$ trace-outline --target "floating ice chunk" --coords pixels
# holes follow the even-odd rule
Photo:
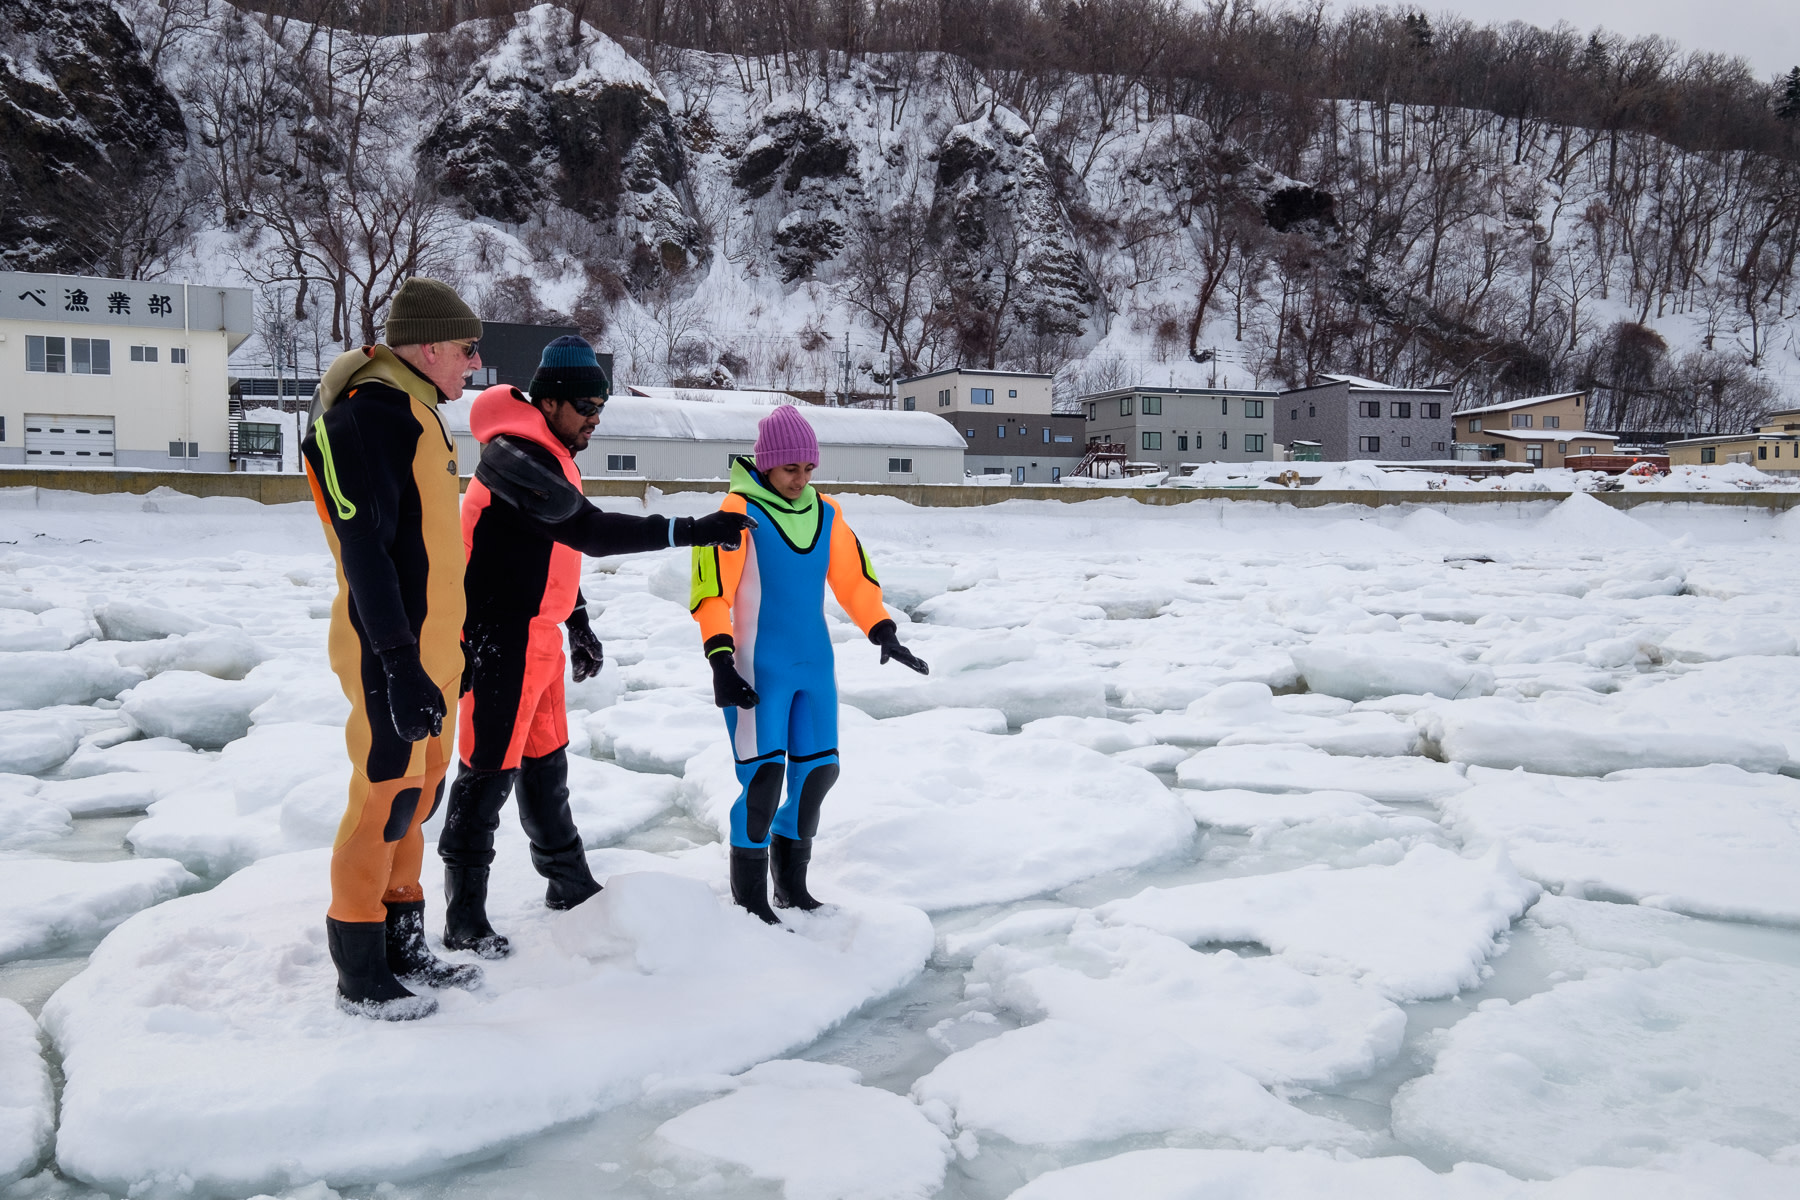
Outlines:
[[[1477,787],[1441,802],[1447,827],[1474,845],[1501,844],[1525,876],[1566,891],[1598,891],[1694,915],[1800,923],[1800,800],[1800,782],[1781,776],[1754,775],[1726,765],[1684,770],[1623,770],[1601,781],[1470,770]]]
[[[0,851],[11,851],[59,839],[72,833],[71,814],[67,809],[42,793],[38,781],[24,776],[0,776]]]
[[[55,625],[45,623],[38,615],[21,610],[0,607],[0,652],[59,651],[69,647],[71,640],[63,630]]]
[[[0,712],[0,773],[37,775],[59,766],[75,752],[83,734],[81,726],[71,719],[37,713],[14,712]]]
[[[1387,814],[1393,810],[1358,793],[1343,791],[1323,791],[1303,793],[1271,793],[1238,789],[1203,790],[1185,789],[1179,794],[1190,812],[1200,824],[1232,832],[1249,833],[1282,828],[1320,820],[1354,818]]]
[[[1368,1076],[1398,1054],[1406,1023],[1402,1009],[1370,988],[1342,976],[1309,976],[1277,957],[1243,957],[1227,950],[1199,954],[1177,939],[1136,926],[1103,927],[1088,912],[1080,912],[1063,938],[1043,935],[1021,939],[1027,928],[1007,918],[1005,938],[979,954],[968,977],[970,996],[981,995],[1030,1020],[1051,1019],[1157,1037],[1233,1067],[1262,1084],[1324,1085]]]
[[[1754,772],[1777,772],[1790,761],[1786,743],[1775,738],[1723,727],[1703,713],[1688,713],[1688,720],[1673,728],[1647,728],[1647,721],[1622,722],[1616,712],[1578,701],[1559,703],[1546,699],[1530,705],[1495,697],[1433,706],[1414,717],[1421,732],[1449,760],[1500,769],[1520,767],[1536,773],[1595,777],[1634,767],[1694,767],[1723,762]]]
[[[954,568],[942,564],[904,563],[891,563],[884,560],[881,569],[881,583],[884,601],[891,605],[910,611],[926,600],[949,589]]]
[[[1497,938],[1539,896],[1539,887],[1522,879],[1497,850],[1480,859],[1466,859],[1434,845],[1420,844],[1395,865],[1332,870],[1310,869],[1145,890],[1130,898],[1109,903],[1096,910],[1107,922],[1142,925],[1190,943],[1257,942],[1304,971],[1349,974],[1399,1001],[1450,995],[1480,982],[1487,960],[1500,949]]]
[[[612,756],[619,765],[631,770],[681,775],[690,759],[710,746],[724,744],[727,734],[720,709],[693,697],[665,695],[622,702],[593,713],[585,722],[593,753]]]
[[[0,998],[0,1188],[35,1170],[47,1148],[54,1125],[53,1093],[48,1069],[42,1054],[37,1023],[17,1002]]]
[[[88,646],[60,652],[25,652],[0,655],[0,709],[37,709],[62,704],[87,704],[96,699],[111,698],[145,679],[146,672],[118,664],[113,658]]]
[[[1065,658],[1055,661],[1043,653],[1042,634],[981,634],[916,628],[902,631],[902,638],[931,664],[931,674],[922,677],[891,662],[882,666],[878,652],[866,645],[839,648],[836,668],[840,701],[881,719],[939,708],[989,708],[1002,710],[1011,724],[1022,725],[1037,719],[1056,716],[1103,717],[1106,711],[1104,679],[1098,671]]]
[[[200,1190],[241,1194],[316,1179],[379,1179],[437,1168],[632,1099],[648,1076],[733,1073],[806,1044],[859,1007],[916,977],[932,948],[931,925],[918,911],[881,903],[839,903],[832,912],[790,917],[787,928],[767,928],[714,893],[711,917],[700,915],[700,883],[680,906],[636,903],[630,921],[614,921],[608,911],[640,890],[623,878],[569,914],[543,907],[543,883],[522,859],[503,854],[495,863],[489,911],[515,947],[509,959],[484,965],[488,983],[479,993],[441,992],[436,1016],[400,1027],[344,1016],[332,1005],[333,974],[323,941],[330,852],[318,849],[256,863],[212,890],[146,911],[114,932],[46,1006],[42,1022],[63,1055],[66,1078],[56,1155],[62,1171],[113,1190],[189,1177]],[[566,924],[624,929],[650,951],[658,969],[641,969],[636,946],[597,962],[560,948],[554,930]],[[698,937],[708,953],[683,953],[683,945]]]
[[[1681,958],[1647,970],[1606,972],[1509,1005],[1484,1006],[1443,1034],[1433,1071],[1402,1086],[1393,1103],[1394,1131],[1403,1141],[1451,1158],[1475,1157],[1519,1174],[1545,1178],[1590,1165],[1635,1166],[1696,1143],[1717,1143],[1767,1155],[1800,1142],[1800,1111],[1793,1102],[1794,1079],[1800,1076],[1800,1031],[1792,1017],[1800,970],[1763,963],[1710,963]]]
[[[679,1150],[740,1166],[756,1178],[780,1181],[786,1200],[926,1200],[941,1188],[947,1165],[954,1155],[948,1140],[912,1103],[888,1091],[860,1085],[860,1074],[848,1068],[804,1061],[778,1060],[759,1065],[733,1080],[734,1091],[678,1115],[658,1128],[656,1137]]]
[[[236,793],[222,774],[199,782],[190,781],[151,804],[146,817],[127,832],[126,841],[138,855],[174,859],[195,874],[220,878],[257,860],[281,852],[286,846],[282,829],[282,809],[266,808],[247,814],[239,811]]]
[[[1088,748],[1106,754],[1152,745],[1152,736],[1140,727],[1106,718],[1057,716],[1042,718],[1026,723],[1020,731],[1022,736],[1047,738]]]
[[[197,672],[224,680],[243,680],[263,659],[253,640],[241,631],[228,629],[207,631],[118,647],[113,653],[122,666],[140,670],[151,677],[173,671]]]
[[[922,1104],[946,1104],[960,1128],[995,1134],[1024,1145],[1108,1142],[1136,1135],[1180,1132],[1253,1148],[1354,1143],[1364,1140],[1351,1126],[1303,1112],[1277,1099],[1247,1074],[1196,1048],[1172,1030],[1080,1023],[1052,1018],[978,1043],[956,1053],[914,1083],[912,1095]]]
[[[1315,1151],[1170,1149],[1142,1150],[1048,1172],[1011,1194],[1008,1200],[1092,1200],[1096,1197],[1129,1197],[1133,1200],[1217,1200],[1223,1198],[1331,1197],[1335,1200],[1615,1200],[1628,1195],[1636,1200],[1787,1200],[1800,1185],[1800,1169],[1774,1165],[1760,1156],[1717,1149],[1694,1151],[1659,1162],[1658,1169],[1583,1168],[1548,1183],[1522,1182],[1491,1166],[1465,1162],[1440,1175],[1413,1157],[1351,1159]]]
[[[349,772],[349,763],[343,731],[319,724],[295,722],[251,725],[245,735],[226,744],[217,761],[216,770],[235,792],[238,813],[249,813],[281,804],[298,785],[327,773],[338,779]]]
[[[207,623],[190,615],[176,612],[153,604],[122,600],[113,600],[94,608],[94,618],[106,640],[132,642],[151,641],[198,632],[208,627]]]
[[[1691,730],[1699,720],[1708,728],[1759,739],[1777,738],[1787,746],[1790,760],[1800,763],[1800,674],[1789,657],[1748,656],[1695,666],[1679,676],[1645,676],[1615,700],[1615,718],[1621,727],[1654,729],[1658,741],[1666,730]]]
[[[1053,890],[1103,871],[1133,866],[1173,853],[1188,843],[1195,825],[1180,804],[1154,776],[1082,747],[1039,738],[1009,737],[952,729],[911,717],[878,722],[847,711],[840,728],[841,777],[826,801],[813,860],[814,879],[823,887],[888,898],[934,910],[1015,900]],[[681,796],[690,811],[727,833],[730,807],[740,789],[723,736],[690,765]]]
[[[1148,746],[1119,752],[1113,756],[1118,762],[1155,772],[1174,772],[1179,764],[1194,753],[1190,749],[1171,745],[1155,744]]]
[[[94,937],[136,912],[174,897],[196,881],[179,863],[164,859],[133,859],[95,863],[32,858],[9,858],[0,872],[0,962],[32,955],[69,940]]]
[[[127,718],[148,737],[171,737],[200,749],[217,749],[244,736],[250,727],[250,712],[269,698],[270,690],[250,680],[224,680],[194,671],[168,671],[136,686],[122,698]]]
[[[1392,648],[1366,648],[1356,643],[1329,645],[1316,643],[1289,651],[1296,668],[1310,690],[1355,701],[1395,694],[1428,694],[1451,698],[1485,695],[1494,689],[1494,675],[1488,667],[1458,659],[1395,652]]]
[[[1177,779],[1181,786],[1208,789],[1238,788],[1272,792],[1348,790],[1382,802],[1414,802],[1435,800],[1470,786],[1458,767],[1417,757],[1355,757],[1329,754],[1308,746],[1260,745],[1217,747],[1198,752],[1177,766]]]
[[[281,836],[280,845],[285,851],[332,846],[346,810],[351,772],[347,759],[340,769],[315,776],[296,785],[282,798],[277,823]],[[259,838],[254,843],[259,849],[264,846],[273,848],[276,843]]]
[[[350,715],[351,707],[338,679],[321,657],[317,659],[301,657],[275,658],[258,665],[247,679],[269,688],[270,696],[251,711],[253,724],[306,722],[342,728]]]
[[[637,829],[676,805],[680,788],[679,782],[668,775],[630,770],[614,764],[571,756],[569,762],[570,809],[587,848],[605,845]]]
[[[210,770],[212,760],[185,743],[172,738],[148,738],[103,745],[91,742],[80,747],[56,773],[60,779],[79,779],[119,772],[138,772],[162,776],[166,780],[189,780]]]
[[[1134,727],[1147,737],[1182,746],[1286,744],[1308,744],[1333,754],[1395,756],[1412,753],[1418,736],[1408,724],[1386,714],[1374,712],[1350,713],[1351,702],[1325,696],[1283,697],[1279,700],[1305,699],[1315,702],[1309,705],[1278,704],[1270,688],[1262,682],[1242,681],[1225,684],[1191,703],[1183,714],[1165,713],[1139,718]]]

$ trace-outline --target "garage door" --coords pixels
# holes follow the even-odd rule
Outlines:
[[[27,466],[109,468],[114,465],[114,422],[112,417],[25,414],[25,449]]]

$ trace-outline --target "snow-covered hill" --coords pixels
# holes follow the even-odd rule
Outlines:
[[[940,53],[742,57],[615,41],[552,5],[435,34],[373,38],[186,0],[117,0],[140,45],[113,38],[103,72],[57,71],[54,42],[113,25],[100,1],[0,0],[13,19],[0,37],[0,94],[15,125],[34,132],[3,151],[16,212],[0,232],[0,261],[87,270],[94,248],[59,224],[56,197],[19,188],[65,102],[100,89],[146,122],[174,98],[187,145],[142,167],[159,191],[184,198],[176,228],[122,229],[112,259],[195,279],[257,283],[270,298],[264,331],[239,352],[246,365],[292,344],[304,366],[376,331],[398,278],[415,270],[453,278],[492,319],[572,318],[617,354],[626,377],[645,383],[728,376],[747,386],[837,390],[847,349],[856,388],[874,390],[891,375],[957,363],[1057,371],[1064,395],[1127,381],[1291,385],[1329,368],[1405,383],[1450,382],[1469,404],[1574,386],[1594,387],[1613,427],[1733,429],[1800,393],[1800,347],[1792,331],[1800,237],[1796,164],[1744,151],[1686,151],[1647,135],[1566,127],[1479,111],[1317,100],[1289,161],[1266,162],[1127,79],[1049,75],[1031,81]],[[89,120],[84,151],[61,170],[111,197],[102,165],[140,130]],[[138,72],[160,82],[147,105],[124,105]]]

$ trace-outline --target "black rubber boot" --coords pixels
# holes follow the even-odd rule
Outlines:
[[[341,922],[328,917],[326,921],[329,953],[338,973],[337,1004],[347,1014],[389,1021],[413,1020],[429,1016],[437,1010],[437,1001],[433,997],[416,995],[402,985],[388,965],[385,922]]]
[[[775,835],[771,839],[769,856],[773,885],[773,903],[778,908],[797,908],[807,912],[821,907],[821,903],[810,894],[807,887],[807,872],[812,850],[812,838],[794,840]]]
[[[424,931],[424,901],[387,904],[387,920],[385,926],[387,965],[397,978],[408,984],[433,988],[456,987],[471,990],[480,986],[484,977],[481,968],[472,964],[452,964],[436,957],[426,943]]]
[[[494,857],[494,836],[498,826],[500,812],[517,779],[517,770],[479,771],[463,767],[451,787],[445,825],[439,841],[439,852],[445,863],[445,947],[454,950],[472,950],[484,958],[501,959],[511,951],[507,939],[493,930],[485,912],[489,869]]]
[[[556,910],[572,909],[602,889],[590,871],[580,835],[570,813],[566,748],[538,758],[523,758],[518,779],[519,818],[528,838],[533,865],[548,882],[545,905]]]
[[[769,851],[765,848],[745,848],[732,846],[730,852],[730,875],[732,896],[735,903],[768,924],[775,925],[781,923],[768,904],[768,875]]]
[[[507,938],[492,929],[485,912],[485,907],[490,869],[486,867],[445,867],[446,918],[443,941],[447,949],[472,951],[484,959],[497,960],[510,955],[510,944]]]

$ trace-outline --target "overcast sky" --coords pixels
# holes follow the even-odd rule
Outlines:
[[[1516,19],[1547,27],[1562,19],[1586,31],[1598,25],[1626,35],[1656,34],[1671,38],[1686,48],[1737,54],[1747,59],[1760,75],[1783,74],[1800,62],[1800,0],[1447,0],[1386,0],[1391,7],[1415,6],[1431,14],[1448,10],[1482,23],[1501,23]],[[1340,8],[1352,6],[1344,0],[1335,0]]]

